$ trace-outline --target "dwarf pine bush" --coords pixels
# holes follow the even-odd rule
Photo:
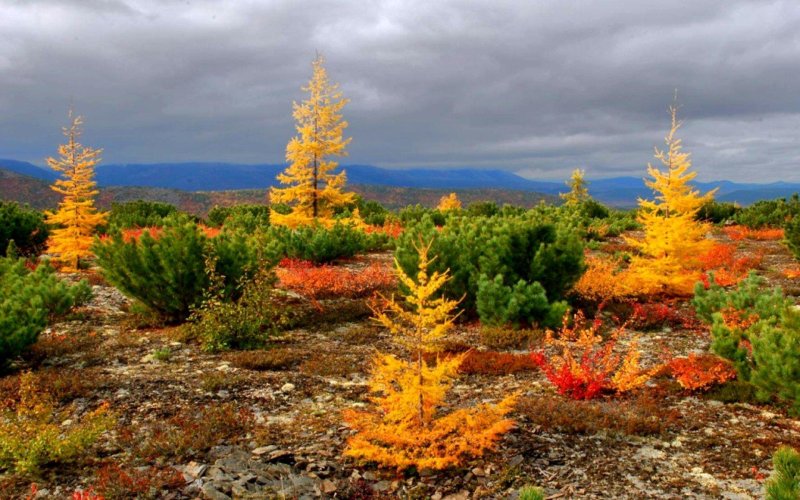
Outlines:
[[[176,322],[186,319],[194,308],[200,304],[209,285],[211,272],[223,277],[220,293],[224,299],[235,299],[240,293],[238,283],[252,275],[259,266],[274,264],[274,256],[267,257],[268,248],[260,248],[243,232],[224,232],[214,237],[208,237],[195,222],[185,216],[170,216],[164,220],[163,228],[155,237],[146,231],[139,238],[125,238],[121,231],[114,231],[108,240],[97,242],[94,247],[98,265],[102,268],[105,278],[127,295],[139,301],[168,321]]]
[[[85,302],[91,295],[91,289],[85,281],[73,287],[60,280],[50,266],[46,264],[38,266],[33,272],[27,268],[23,260],[4,258],[0,258],[0,366],[21,353],[29,346],[36,342],[39,335],[52,317],[65,314],[75,305]]]
[[[532,213],[524,216],[474,217],[450,217],[443,228],[437,229],[430,217],[424,217],[421,222],[409,225],[398,240],[395,256],[405,273],[413,273],[419,263],[415,245],[419,240],[432,241],[430,251],[436,258],[431,264],[431,269],[440,272],[450,271],[451,279],[443,288],[444,295],[452,299],[463,299],[460,307],[471,312],[477,312],[482,321],[488,324],[546,324],[554,326],[558,324],[566,308],[561,299],[583,271],[583,245],[567,225],[557,228],[556,223],[540,222],[540,217]]]
[[[778,449],[773,456],[773,460],[774,472],[766,484],[765,492],[767,500],[794,500],[800,497],[800,453],[788,446],[783,446]]]
[[[21,206],[15,202],[8,202],[0,201],[0,256],[5,256],[11,241],[21,255],[33,255],[39,253],[47,240],[49,232],[44,220],[44,214],[26,206]]]

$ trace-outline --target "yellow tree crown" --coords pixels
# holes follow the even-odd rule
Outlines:
[[[663,171],[648,163],[648,173],[654,180],[645,180],[646,185],[654,191],[654,200],[639,199],[640,210],[638,218],[646,233],[642,240],[626,238],[628,242],[639,250],[640,254],[632,259],[631,268],[633,279],[645,293],[665,292],[682,294],[691,292],[697,276],[692,271],[698,266],[697,258],[709,249],[711,242],[705,238],[709,228],[707,224],[696,221],[695,217],[702,205],[713,198],[714,191],[702,195],[689,184],[696,177],[696,172],[690,171],[691,163],[690,155],[682,150],[682,141],[675,135],[682,124],[677,118],[677,105],[669,108],[671,119],[671,129],[665,138],[666,150],[655,149],[655,157],[661,163]]]
[[[64,264],[66,270],[77,270],[79,260],[92,255],[90,248],[93,242],[93,233],[96,227],[102,224],[106,218],[106,214],[98,212],[94,205],[94,198],[98,193],[94,179],[94,168],[100,161],[101,149],[95,149],[82,145],[79,141],[82,131],[81,127],[83,122],[81,116],[74,116],[70,109],[69,116],[70,125],[62,129],[67,141],[58,148],[59,158],[47,158],[47,164],[54,170],[61,173],[62,177],[56,180],[51,188],[64,197],[55,212],[47,214],[47,222],[57,226],[52,232],[48,244],[48,252],[55,254],[55,259]]]
[[[582,169],[575,169],[572,173],[570,178],[565,184],[570,188],[570,192],[558,194],[565,202],[565,204],[570,206],[579,204],[589,199],[590,197],[588,190],[588,183],[585,179],[585,171]]]
[[[437,207],[437,209],[443,212],[454,210],[459,210],[462,208],[462,204],[455,192],[445,196],[442,196]]]
[[[312,64],[312,77],[307,86],[302,88],[309,94],[309,98],[301,103],[293,102],[293,116],[296,122],[297,135],[290,140],[286,149],[286,159],[289,165],[285,171],[277,176],[279,182],[287,187],[273,187],[270,192],[271,203],[285,203],[292,206],[292,212],[286,216],[272,211],[272,223],[294,227],[332,220],[334,208],[353,202],[353,193],[343,193],[347,174],[343,171],[337,174],[333,172],[339,164],[331,158],[347,156],[346,148],[352,139],[344,137],[344,131],[348,124],[343,118],[342,109],[350,101],[343,97],[338,85],[329,81],[322,56],[318,55]]]

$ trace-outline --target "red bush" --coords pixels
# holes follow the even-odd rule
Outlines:
[[[782,240],[784,237],[784,230],[781,228],[771,228],[753,229],[737,225],[723,228],[723,232],[732,240],[739,241],[746,239],[765,241],[772,240]]]
[[[291,259],[285,259],[276,271],[279,281],[279,287],[293,291],[311,300],[319,308],[319,299],[343,297],[350,298],[367,297],[376,291],[390,288],[396,286],[396,278],[390,266],[386,264],[375,262],[363,268],[351,268],[327,265],[316,266],[309,262]]]
[[[691,354],[686,358],[676,358],[670,361],[667,366],[671,374],[683,388],[691,391],[707,389],[713,385],[723,383],[736,377],[736,370],[729,361],[712,354]]]
[[[665,302],[661,303],[655,303],[653,302],[641,303],[636,302],[632,304],[633,309],[629,321],[631,327],[641,330],[645,330],[661,328],[665,326],[674,327],[692,328],[697,326],[697,320],[692,310],[682,311],[677,308],[674,303]]]
[[[110,463],[99,469],[96,474],[97,490],[108,498],[130,498],[149,497],[153,492],[157,492],[163,489],[176,489],[186,485],[183,476],[177,469],[169,467],[157,467],[153,466],[145,469],[131,468],[124,468],[116,463]],[[103,499],[101,496],[85,497],[72,497],[76,500],[82,500]]]
[[[701,265],[702,272],[699,278],[705,285],[707,289],[709,285],[709,274],[713,274],[716,283],[722,286],[728,286],[736,284],[746,278],[750,271],[758,267],[761,263],[763,259],[763,252],[752,255],[747,255],[737,258],[735,255],[735,246],[730,244],[715,244],[706,254],[699,257]]]
[[[505,353],[494,351],[484,351],[472,350],[468,352],[459,368],[459,372],[465,374],[474,374],[503,375],[515,373],[522,371],[530,371],[536,369],[538,365],[528,354],[521,354]]]

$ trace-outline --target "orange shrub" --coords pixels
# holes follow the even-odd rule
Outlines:
[[[429,353],[423,356],[426,362],[432,362],[437,359],[451,358],[457,356],[461,356],[464,358],[458,368],[458,373],[465,374],[504,375],[511,374],[523,371],[531,371],[537,368],[536,362],[527,354],[519,354],[491,351],[468,350],[466,354],[449,352],[443,355],[435,353]]]
[[[699,278],[702,281],[708,286],[709,282],[708,275],[713,272],[715,282],[722,286],[730,286],[736,284],[745,279],[751,270],[758,267],[761,263],[763,259],[763,253],[759,253],[752,255],[748,255],[741,257],[735,257],[735,246],[731,244],[727,244],[717,243],[707,252],[699,257],[702,271]]]
[[[364,232],[368,234],[377,233],[381,233],[386,235],[392,239],[396,239],[402,234],[403,230],[403,226],[399,222],[387,220],[382,226],[368,225],[364,227]]]
[[[739,241],[746,239],[763,241],[774,240],[782,240],[784,237],[784,230],[781,228],[771,228],[753,229],[743,226],[736,225],[723,228],[723,232],[732,240]]]
[[[670,361],[667,366],[671,374],[683,388],[691,391],[707,389],[713,385],[723,383],[736,377],[736,370],[729,361],[712,354],[703,354],[699,355],[692,353],[687,358],[676,358]]]
[[[290,259],[285,259],[276,270],[279,281],[279,287],[293,291],[309,299],[319,308],[319,299],[343,297],[350,298],[366,297],[377,291],[394,287],[397,283],[396,278],[390,267],[385,264],[376,262],[369,264],[366,268],[355,269],[338,266],[326,265],[316,266],[309,262]]]
[[[616,330],[609,339],[604,341],[600,333],[602,322],[597,318],[589,326],[582,312],[578,311],[573,318],[571,327],[569,315],[565,315],[562,326],[556,337],[552,331],[547,331],[545,343],[560,350],[561,352],[549,355],[542,351],[533,353],[532,358],[542,369],[550,382],[556,386],[560,394],[576,399],[592,399],[607,391],[626,392],[642,386],[662,368],[660,366],[645,370],[640,367],[640,354],[636,337],[631,341],[624,356],[615,353],[614,349],[624,330],[624,326]]]
[[[590,256],[586,255],[587,269],[573,287],[573,292],[583,299],[598,303],[623,299],[631,295],[631,290],[627,285],[624,272],[619,270],[619,264],[610,258]]]
[[[136,228],[122,229],[122,237],[125,242],[138,241],[145,232],[149,233],[152,238],[157,239],[161,236],[163,229],[160,227],[136,227]],[[200,224],[198,226],[203,233],[209,238],[213,238],[217,236],[221,233],[221,229],[207,226]],[[105,234],[100,237],[101,241],[104,241],[110,239],[109,235]]]

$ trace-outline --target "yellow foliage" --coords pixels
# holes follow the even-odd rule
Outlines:
[[[443,212],[449,211],[460,210],[462,207],[462,203],[458,198],[455,192],[445,196],[442,196],[437,207],[437,209]]]
[[[385,305],[382,309],[374,308],[375,320],[390,331],[395,337],[398,343],[410,350],[418,352],[421,358],[423,352],[434,352],[438,350],[437,344],[452,327],[456,317],[452,313],[459,302],[436,296],[439,290],[449,279],[449,272],[441,273],[436,271],[430,276],[427,270],[433,259],[428,256],[430,245],[420,245],[415,247],[419,254],[418,272],[415,280],[403,271],[399,263],[395,260],[396,273],[399,280],[411,293],[405,297],[405,305],[396,301],[394,296],[385,301]]]
[[[620,264],[608,257],[586,256],[587,269],[573,287],[573,292],[583,299],[599,303],[627,298],[633,293],[627,279],[626,271],[620,268]]]
[[[318,56],[313,62],[313,73],[308,85],[302,89],[310,94],[306,101],[293,104],[293,115],[296,122],[297,135],[291,139],[286,148],[286,157],[289,167],[276,178],[286,187],[270,189],[270,199],[272,203],[286,203],[292,206],[292,213],[285,215],[272,211],[271,224],[295,227],[314,224],[331,225],[335,208],[352,202],[354,194],[341,192],[346,182],[346,172],[333,173],[339,164],[329,158],[347,156],[346,148],[351,139],[342,137],[348,124],[343,118],[341,111],[349,100],[343,98],[337,84],[329,83],[322,56]]]
[[[416,280],[404,273],[396,262],[397,277],[410,291],[403,306],[393,298],[386,301],[386,309],[374,309],[376,321],[388,328],[400,344],[411,351],[413,361],[405,361],[391,355],[378,354],[373,363],[369,387],[376,409],[372,411],[349,410],[344,413],[345,419],[357,433],[348,440],[346,455],[400,470],[413,466],[422,469],[440,469],[461,464],[468,457],[480,456],[494,445],[515,424],[505,417],[512,409],[517,396],[511,395],[495,405],[485,404],[440,414],[445,404],[445,398],[464,356],[440,359],[430,366],[423,357],[423,353],[436,351],[440,340],[451,327],[455,318],[452,313],[458,302],[434,297],[448,279],[448,272],[428,274],[430,244],[416,247],[420,257]]]
[[[640,365],[641,353],[638,346],[638,338],[634,337],[630,342],[623,357],[613,351],[625,330],[624,326],[614,330],[609,339],[604,340],[600,333],[601,322],[596,320],[588,324],[582,312],[578,311],[573,317],[571,327],[569,314],[565,315],[562,326],[557,335],[551,330],[546,331],[545,344],[559,349],[559,353],[548,356],[543,364],[545,372],[549,379],[565,391],[573,391],[572,396],[578,399],[591,399],[605,389],[610,389],[620,393],[641,387],[661,369],[659,365],[645,371]]]
[[[627,242],[639,250],[639,254],[633,257],[630,266],[631,282],[638,286],[637,294],[655,294],[659,293],[677,295],[691,294],[697,278],[697,269],[701,266],[697,258],[707,252],[713,243],[705,238],[710,226],[696,221],[695,217],[702,205],[712,199],[714,191],[702,195],[689,184],[696,177],[696,172],[688,171],[691,167],[690,155],[682,151],[682,141],[675,136],[681,124],[677,119],[677,108],[673,105],[670,109],[671,119],[671,128],[665,139],[667,151],[655,149],[655,156],[666,169],[662,171],[648,163],[648,173],[654,180],[645,182],[656,194],[654,200],[640,200],[639,222],[644,226],[645,235],[642,240],[626,238]]]
[[[585,179],[585,171],[581,169],[575,169],[571,175],[571,179],[565,183],[571,190],[567,193],[562,193],[558,195],[565,201],[565,205],[571,206],[580,204],[590,198],[587,185],[589,185]]]
[[[64,196],[57,210],[47,214],[47,222],[58,227],[52,230],[48,245],[48,252],[55,255],[55,260],[63,264],[66,270],[77,270],[80,259],[92,256],[90,249],[93,242],[93,234],[96,228],[105,221],[106,214],[98,212],[94,205],[94,197],[99,193],[95,188],[96,184],[93,180],[95,166],[99,163],[102,150],[83,146],[78,141],[81,134],[82,117],[78,116],[73,117],[71,110],[69,114],[70,126],[63,129],[63,133],[68,139],[67,143],[59,146],[59,159],[47,158],[47,163],[52,169],[62,173],[64,178],[57,179],[51,189]]]
[[[69,412],[59,413],[55,411],[53,397],[39,387],[33,374],[28,372],[20,376],[19,402],[15,410],[5,412],[0,418],[0,465],[20,472],[29,473],[35,472],[45,463],[71,459],[83,451],[96,440],[98,436],[113,426],[115,419],[109,412],[106,404],[96,410],[88,413],[75,423],[65,424],[70,419]]]

